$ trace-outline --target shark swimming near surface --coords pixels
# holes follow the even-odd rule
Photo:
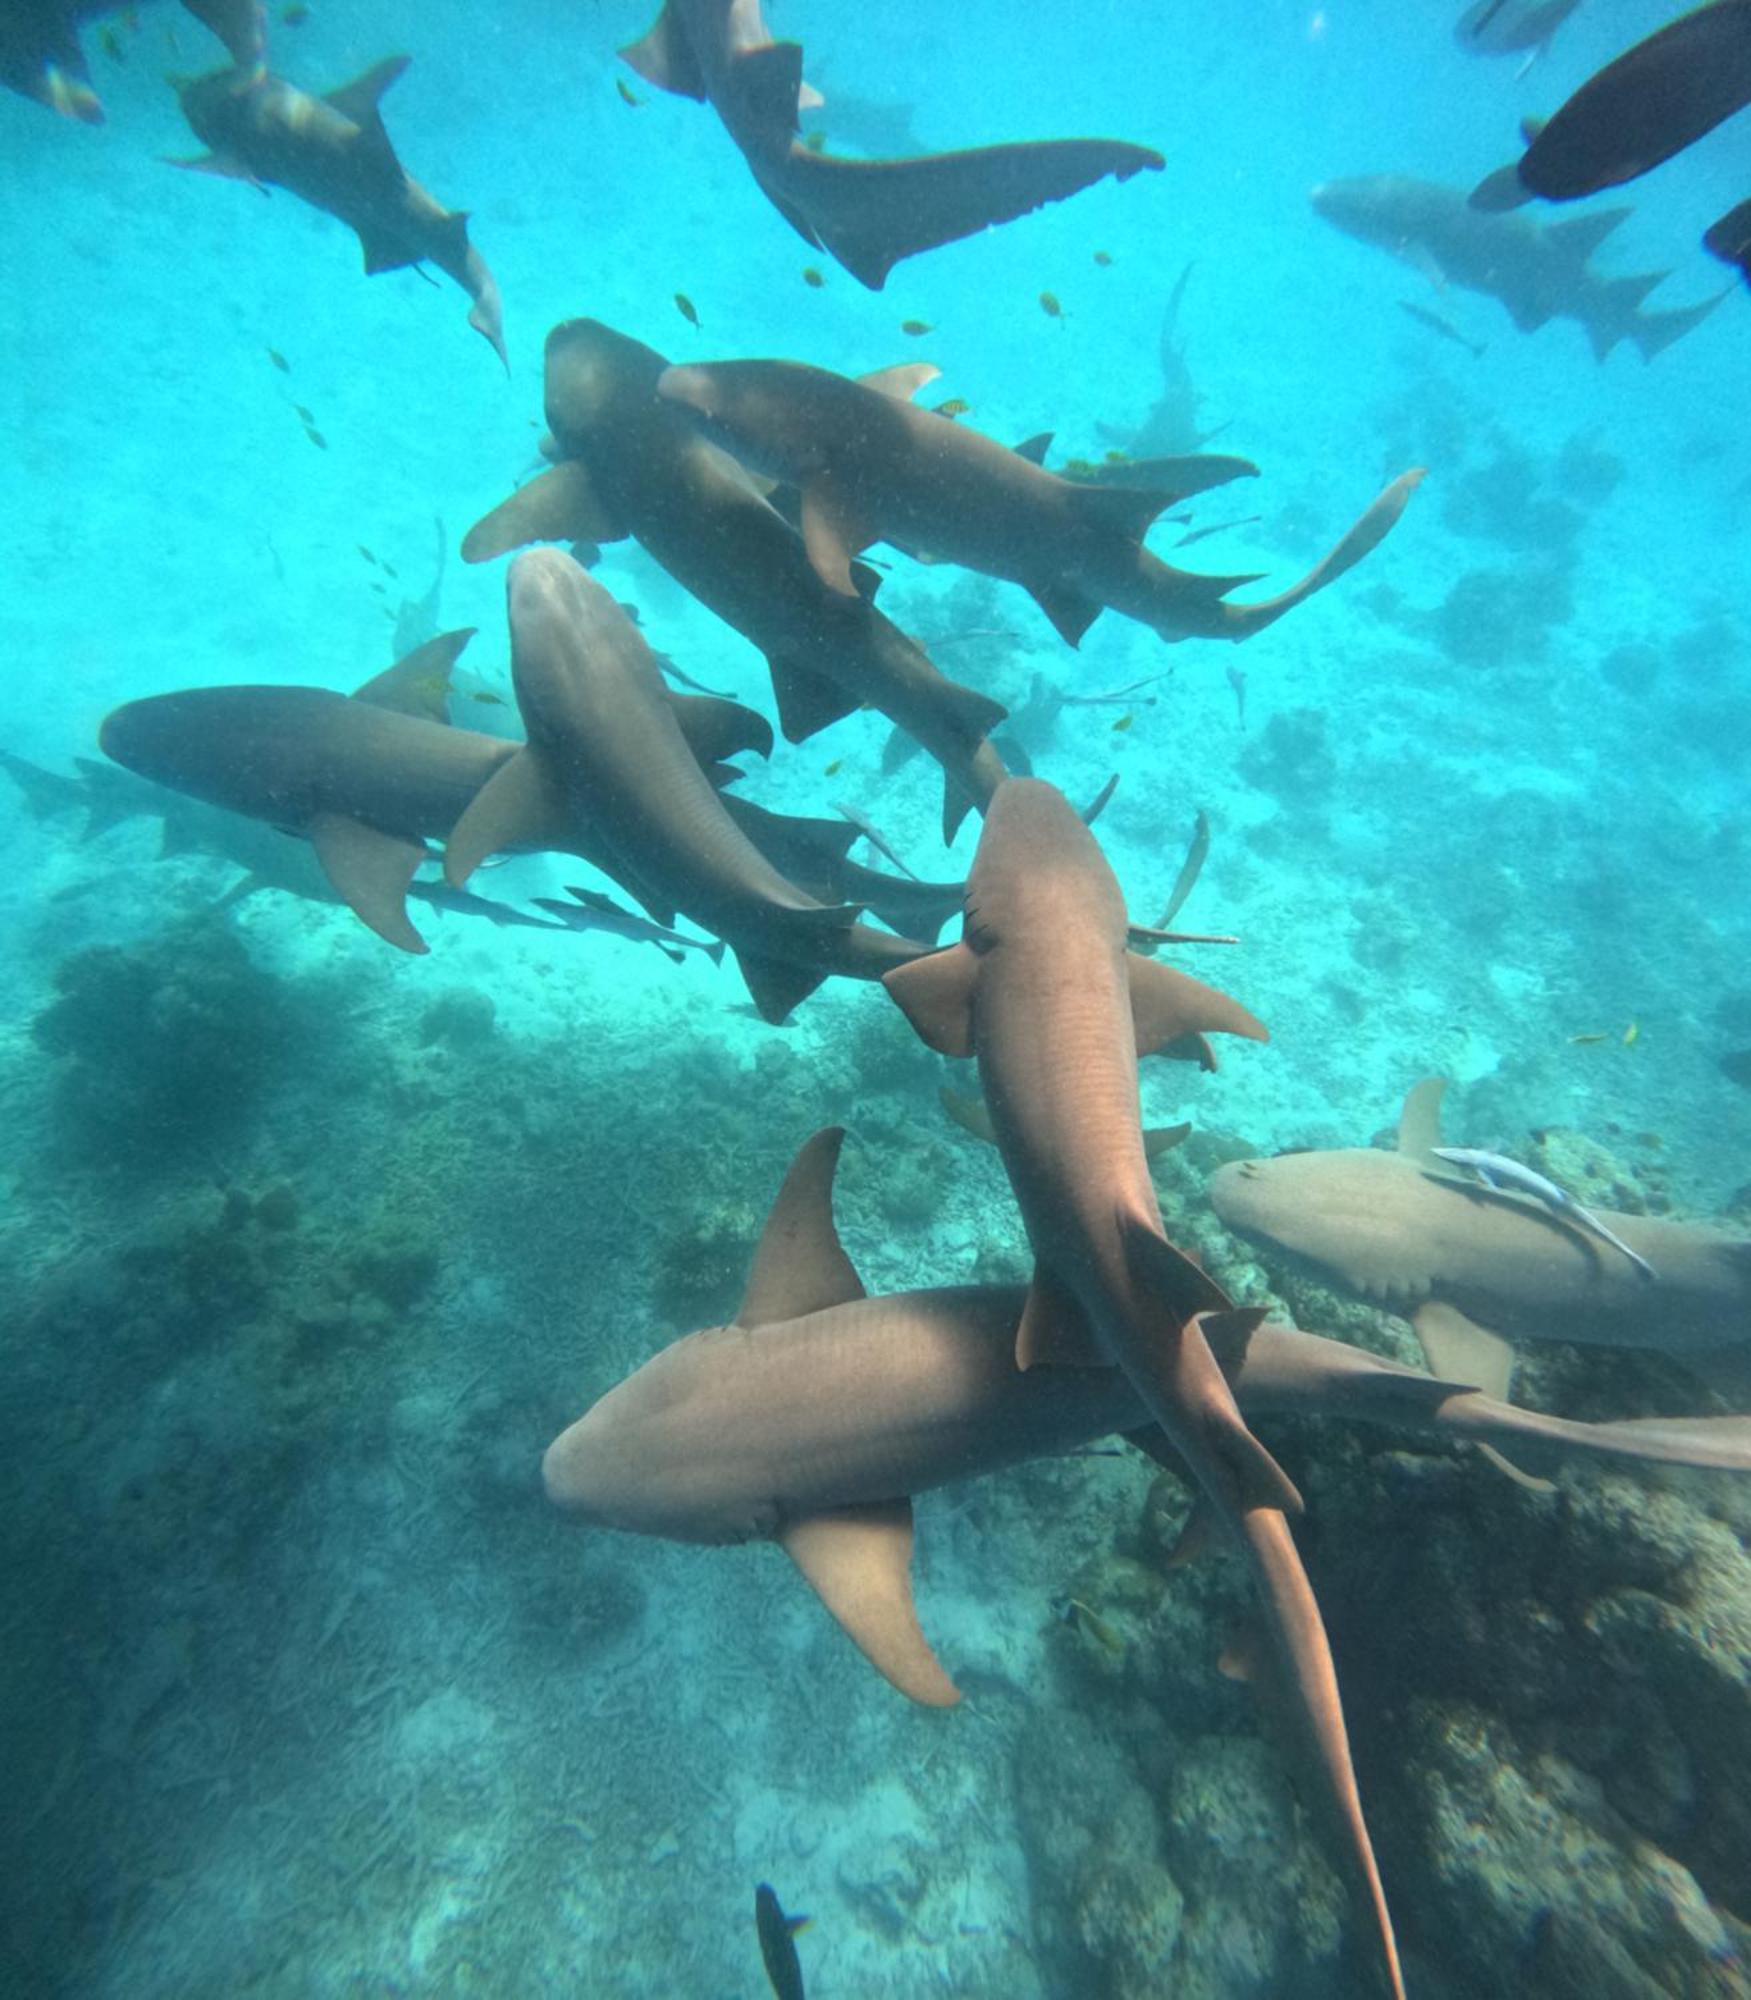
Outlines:
[[[784,876],[736,824],[676,723],[649,645],[606,590],[561,550],[540,547],[517,556],[507,575],[514,689],[528,739],[470,802],[446,842],[445,877],[459,886],[485,858],[509,846],[586,849],[659,923],[670,924],[678,911],[730,945],[762,1018],[779,1022],[831,973],[871,979],[923,952],[925,946],[857,922],[856,904],[824,905]]]
[[[1717,297],[1689,307],[1645,313],[1640,306],[1666,273],[1604,277],[1592,269],[1588,259],[1631,211],[1617,208],[1542,227],[1520,216],[1485,214],[1470,206],[1464,192],[1420,179],[1388,174],[1331,181],[1313,189],[1314,211],[1348,235],[1388,251],[1440,285],[1450,284],[1497,299],[1522,332],[1535,332],[1553,319],[1571,319],[1582,327],[1599,362],[1626,339],[1649,361],[1700,323],[1720,303]]]
[[[498,286],[478,249],[469,242],[467,214],[446,209],[403,168],[382,121],[379,100],[408,67],[408,56],[387,57],[351,82],[317,98],[262,69],[217,71],[179,86],[183,114],[210,153],[172,164],[223,177],[280,186],[345,223],[359,235],[367,275],[431,263],[460,285],[472,301],[469,319],[508,367]]]
[[[1109,1368],[1123,1375],[1195,1480],[1213,1517],[1248,1561],[1290,1724],[1318,1775],[1320,1793],[1344,1832],[1346,1857],[1375,1922],[1394,1993],[1400,1992],[1396,1947],[1352,1769],[1338,1685],[1325,1629],[1285,1516],[1302,1505],[1293,1484],[1248,1428],[1202,1327],[1205,1318],[1234,1310],[1226,1291],[1168,1238],[1148,1164],[1138,1105],[1138,1056],[1158,1050],[1212,1062],[1204,1036],[1213,1030],[1263,1040],[1267,1030],[1229,996],[1127,949],[1130,927],[1120,887],[1093,837],[1060,792],[1036,779],[1011,779],[996,793],[969,877],[962,942],[889,974],[884,983],[926,1045],[946,1056],[975,1056],[991,1125],[1037,1261],[1016,1338],[1021,1370]]]
[[[1455,1173],[1440,1154],[1442,1080],[1431,1078],[1410,1090],[1400,1116],[1397,1151],[1365,1148],[1302,1152],[1226,1164],[1210,1179],[1210,1203],[1224,1225],[1306,1259],[1411,1320],[1432,1369],[1448,1379],[1471,1381],[1504,1400],[1510,1388],[1515,1343],[1530,1339],[1651,1349],[1707,1373],[1738,1374],[1751,1356],[1751,1241],[1692,1224],[1601,1210],[1593,1217],[1618,1241],[1601,1240],[1586,1222],[1533,1193],[1486,1186]]]
[[[1423,474],[1416,469],[1391,482],[1335,546],[1299,582],[1269,599],[1241,606],[1222,601],[1257,575],[1203,575],[1170,567],[1142,546],[1147,527],[1175,497],[1171,483],[1141,491],[1064,479],[964,424],[915,405],[911,397],[939,372],[927,362],[896,367],[856,380],[798,362],[742,361],[671,366],[657,382],[659,396],[694,413],[706,433],[762,475],[793,484],[801,490],[803,542],[822,582],[847,597],[859,592],[854,556],[883,539],[1027,588],[1065,641],[1075,646],[1103,608],[1137,620],[1167,640],[1251,637],[1354,566],[1390,533]],[[1189,493],[1234,475],[1196,457],[1184,461]]]
[[[668,0],[647,35],[620,52],[633,69],[656,87],[710,104],[769,200],[805,241],[826,251],[866,287],[880,291],[894,263],[1066,198],[1110,175],[1124,181],[1143,169],[1161,170],[1164,158],[1151,148],[1107,139],[1067,139],[999,145],[906,158],[849,159],[814,150],[799,138],[799,109],[820,104],[820,94],[803,83],[801,45],[772,39],[756,0]]]
[[[802,541],[736,463],[701,437],[684,412],[657,399],[656,386],[669,364],[662,354],[596,321],[583,318],[556,325],[545,344],[545,403],[557,464],[519,489],[468,531],[464,559],[477,563],[532,541],[634,537],[676,581],[759,649],[767,660],[783,734],[797,743],[866,704],[881,711],[931,753],[944,768],[943,825],[948,840],[970,807],[981,808],[1007,772],[988,738],[1006,713],[1000,703],[942,676],[925,651],[872,605],[873,571],[849,599],[821,583]]]

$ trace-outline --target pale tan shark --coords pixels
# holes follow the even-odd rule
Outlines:
[[[1708,1371],[1714,1357],[1751,1359],[1751,1242],[1700,1225],[1600,1210],[1595,1215],[1654,1271],[1653,1277],[1581,1223],[1525,1194],[1475,1183],[1438,1157],[1443,1079],[1429,1079],[1411,1088],[1400,1116],[1397,1152],[1366,1148],[1300,1152],[1226,1164],[1209,1183],[1212,1206],[1225,1225],[1307,1258],[1362,1293],[1411,1318],[1432,1370],[1507,1397],[1516,1341],[1531,1338],[1656,1350]]]

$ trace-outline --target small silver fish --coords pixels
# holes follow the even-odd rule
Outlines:
[[[1597,1216],[1550,1179],[1523,1165],[1494,1152],[1464,1148],[1432,1147],[1434,1156],[1475,1174],[1489,1188],[1523,1193],[1537,1200],[1554,1213],[1570,1218],[1625,1255],[1649,1281],[1658,1276],[1651,1264],[1609,1229]]]

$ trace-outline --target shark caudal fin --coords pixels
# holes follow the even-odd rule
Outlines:
[[[1223,605],[1222,636],[1238,641],[1252,636],[1310,597],[1327,587],[1366,557],[1392,531],[1428,469],[1415,466],[1397,477],[1381,492],[1332,549],[1296,583],[1273,598],[1247,605]]]
[[[771,177],[785,212],[869,290],[881,290],[893,265],[910,256],[974,234],[1070,196],[1110,175],[1124,181],[1141,170],[1161,170],[1165,159],[1152,149],[1119,141],[1072,139],[993,146],[903,159],[853,160],[836,158],[795,147]]]
[[[1241,1544],[1254,1578],[1270,1645],[1232,1645],[1223,1658],[1224,1673],[1255,1685],[1267,1707],[1277,1715],[1309,1779],[1310,1802],[1333,1830],[1360,1903],[1376,1935],[1383,1973],[1393,2000],[1404,2000],[1405,1990],[1393,1925],[1357,1786],[1335,1667],[1323,1619],[1285,1517],[1275,1508],[1246,1508],[1240,1520]]]

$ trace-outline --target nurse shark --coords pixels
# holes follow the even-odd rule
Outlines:
[[[1226,1164],[1210,1179],[1210,1202],[1224,1225],[1318,1264],[1355,1290],[1409,1316],[1434,1371],[1506,1397],[1517,1341],[1544,1339],[1653,1350],[1709,1373],[1731,1374],[1751,1356],[1751,1241],[1698,1225],[1600,1210],[1596,1217],[1637,1256],[1632,1260],[1571,1215],[1508,1187],[1492,1188],[1453,1171],[1439,1153],[1442,1079],[1429,1079],[1409,1091],[1399,1122],[1397,1152],[1368,1148],[1299,1152]]]

